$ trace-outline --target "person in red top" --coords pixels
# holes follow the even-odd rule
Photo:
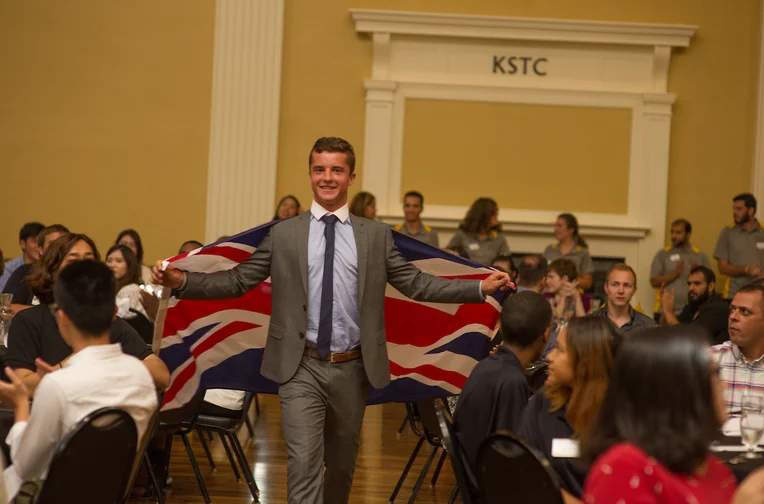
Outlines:
[[[588,436],[582,439],[581,450],[584,461],[593,462],[586,479],[582,500],[586,504],[764,504],[764,471],[755,471],[738,487],[734,475],[721,461],[709,454],[708,446],[718,435],[727,415],[724,399],[724,384],[718,377],[718,367],[709,356],[706,337],[692,326],[673,326],[647,329],[626,338],[614,365],[614,371],[598,420]]]

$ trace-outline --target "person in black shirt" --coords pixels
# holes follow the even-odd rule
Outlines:
[[[531,398],[524,412],[518,434],[545,456],[560,477],[562,490],[578,498],[581,496],[587,470],[577,465],[575,459],[562,457],[552,451],[552,440],[578,438],[586,433],[595,421],[606,392],[613,367],[614,358],[622,338],[622,333],[608,317],[598,316],[572,319],[560,330],[555,346],[548,355],[549,373],[545,388]]]
[[[64,342],[60,334],[53,315],[56,308],[53,298],[53,291],[56,273],[62,268],[71,262],[83,259],[100,259],[95,245],[89,237],[79,234],[65,234],[51,244],[44,254],[40,262],[35,263],[28,281],[31,290],[39,299],[41,304],[24,310],[15,315],[12,321],[8,338],[8,350],[5,363],[12,368],[25,384],[32,394],[44,373],[61,368],[72,353],[72,349]],[[121,343],[123,352],[142,359],[158,388],[163,389],[169,384],[170,375],[166,366],[151,350],[134,330],[123,320],[115,318],[110,333],[111,343]]]
[[[503,341],[494,354],[484,359],[475,366],[464,386],[454,414],[456,436],[463,449],[471,468],[476,468],[478,450],[483,441],[498,430],[516,431],[519,426],[523,411],[531,393],[525,373],[526,366],[539,358],[548,341],[552,316],[551,305],[542,295],[527,291],[514,294],[504,301],[501,316],[501,329]]]
[[[674,316],[674,291],[662,287],[660,294],[663,311],[661,318],[661,325],[695,324],[705,328],[710,338],[710,345],[721,344],[729,339],[728,330],[729,304],[715,293],[715,273],[706,266],[697,266],[691,269],[687,282],[688,288],[688,303],[683,309],[678,316]],[[670,308],[672,312],[666,312],[666,308]]]

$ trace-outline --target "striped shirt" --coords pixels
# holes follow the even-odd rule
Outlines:
[[[720,378],[727,386],[725,392],[725,402],[730,412],[740,412],[742,396],[751,394],[764,396],[764,355],[749,363],[738,346],[730,341],[724,343],[710,347],[711,353],[717,360],[719,366]]]

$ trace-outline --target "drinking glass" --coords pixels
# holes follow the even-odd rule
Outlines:
[[[746,459],[761,459],[761,455],[754,453],[764,433],[764,399],[762,396],[750,395],[743,395],[741,402],[741,435],[742,443],[747,447]]]

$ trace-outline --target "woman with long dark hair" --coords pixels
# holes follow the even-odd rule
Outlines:
[[[299,200],[294,195],[287,195],[282,197],[277,206],[272,220],[282,220],[297,216],[300,212],[301,208]]]
[[[374,195],[365,191],[363,191],[356,194],[351,201],[349,205],[349,212],[354,215],[372,220],[376,220],[376,199]]]
[[[134,318],[135,314],[131,310],[140,313],[148,318],[145,310],[141,302],[141,266],[130,248],[123,245],[114,245],[108,250],[106,258],[106,264],[113,273],[116,281],[117,295],[118,316],[127,319]]]
[[[44,253],[40,261],[35,264],[27,280],[31,291],[40,300],[40,304],[22,311],[15,315],[8,336],[8,349],[5,364],[13,369],[29,390],[32,395],[41,378],[41,373],[36,372],[40,365],[43,372],[49,368],[60,369],[72,353],[72,348],[68,346],[61,336],[53,314],[56,310],[53,293],[58,272],[71,262],[86,259],[101,260],[95,244],[87,235],[68,233],[57,238]],[[156,356],[135,331],[123,319],[115,318],[110,331],[111,343],[121,343],[123,352],[143,360],[159,389],[168,386],[170,376],[166,365]]]
[[[133,229],[126,229],[121,231],[115,241],[115,245],[124,245],[128,247],[132,250],[141,266],[141,276],[143,283],[147,285],[151,283],[151,269],[143,264],[144,256],[144,252],[140,235]]]
[[[501,226],[498,220],[499,207],[495,200],[488,198],[479,198],[472,204],[458,230],[448,244],[446,249],[483,265],[491,265],[496,257],[510,255],[510,250],[506,238],[501,231]]]
[[[614,357],[618,351],[622,338],[620,331],[605,317],[573,318],[558,334],[555,346],[547,356],[549,376],[544,390],[534,395],[526,407],[519,433],[546,456],[560,477],[563,489],[576,497],[581,496],[586,473],[571,459],[554,457],[552,453],[552,440],[559,438],[578,438],[590,433],[605,395],[613,368]]]
[[[761,490],[762,471],[748,477],[736,495],[736,480],[731,471],[720,461],[709,454],[709,446],[720,434],[720,428],[728,417],[724,401],[724,383],[718,378],[718,366],[709,355],[706,336],[693,326],[672,326],[648,329],[629,336],[625,341],[615,362],[613,376],[596,422],[583,438],[580,449],[585,461],[593,463],[586,480],[583,501],[601,504],[615,504],[619,502],[647,502],[659,504],[726,504],[731,502],[751,504],[764,502],[764,494]]]
[[[591,288],[594,268],[587,242],[579,233],[579,226],[577,218],[572,213],[563,213],[557,216],[554,228],[556,243],[551,244],[544,250],[544,257],[550,262],[560,258],[565,258],[573,261],[579,273],[578,281],[581,288],[585,290]]]

